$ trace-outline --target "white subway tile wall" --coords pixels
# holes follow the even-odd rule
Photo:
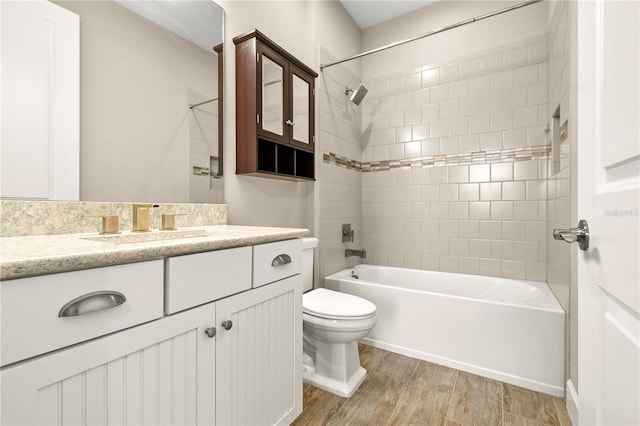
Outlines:
[[[577,225],[571,221],[571,187],[570,183],[571,171],[571,150],[576,141],[569,125],[569,135],[560,145],[560,149],[553,153],[548,162],[547,196],[548,200],[548,218],[546,255],[548,283],[563,307],[568,310],[571,284],[571,246],[561,241],[554,241],[551,236],[554,228],[570,228]],[[555,9],[549,30],[548,49],[549,54],[548,71],[549,78],[546,90],[543,91],[544,87],[530,86],[531,91],[535,93],[534,97],[545,95],[548,102],[548,110],[550,114],[560,108],[560,123],[571,120],[570,99],[571,84],[570,77],[570,7],[560,1]],[[527,191],[537,192],[537,187],[527,187]]]
[[[547,210],[547,158],[531,160],[417,168],[397,168],[362,173],[362,226],[368,263],[403,267],[536,280],[546,280]],[[362,162],[388,161],[483,151],[489,153],[507,149],[529,148],[547,144],[544,130],[547,120],[546,37],[541,37],[438,65],[432,65],[365,82],[372,90],[362,104]]]
[[[428,169],[410,170],[403,169],[363,174],[363,226],[365,234],[365,244],[370,250],[375,259],[388,259],[392,251],[395,260],[394,265],[408,267],[402,260],[409,255],[410,263],[415,264],[415,252],[423,252],[439,256],[422,257],[421,268],[434,267],[443,255],[446,263],[436,270],[451,270],[456,262],[462,262],[462,258],[476,257],[481,259],[509,260],[508,269],[497,275],[540,280],[544,280],[544,259],[539,259],[540,247],[546,240],[546,224],[544,214],[546,203],[544,197],[538,197],[533,201],[524,200],[526,185],[544,189],[544,181],[540,180],[476,183],[451,183],[450,179],[457,181],[468,179],[468,166],[453,166]],[[399,236],[422,236],[421,244],[398,244]],[[486,186],[486,201],[468,201],[478,199],[479,186]],[[432,173],[430,182],[423,171],[437,171],[434,182]],[[495,271],[499,269],[495,262],[483,264],[492,266],[487,270]],[[388,175],[391,179],[375,179],[374,175]],[[452,172],[450,176],[442,176],[441,170]],[[546,160],[531,160],[531,164]],[[465,265],[469,265],[469,259],[465,259]]]
[[[344,249],[348,247],[355,248],[363,248],[362,207],[362,199],[372,195],[362,190],[362,177],[359,171],[329,164],[320,160],[316,178],[316,188],[319,192],[319,226],[316,236],[320,239],[317,251],[317,277],[323,277],[361,262],[357,257],[344,258]],[[362,157],[362,137],[372,130],[361,128],[361,108],[371,108],[380,116],[379,123],[384,125],[384,140],[389,140],[389,131],[395,134],[395,127],[387,127],[400,122],[391,114],[398,108],[393,98],[384,99],[378,98],[375,104],[357,106],[350,102],[345,94],[345,87],[354,88],[359,86],[360,82],[343,64],[326,69],[316,82],[316,97],[320,122],[316,139],[317,152],[327,151],[359,162]],[[381,93],[395,93],[404,90],[404,79],[396,78],[367,87]],[[355,234],[354,243],[342,243],[342,223],[351,223]],[[368,161],[387,158],[389,148],[385,145],[378,145],[379,152],[370,152],[371,157]],[[321,62],[326,63],[336,59],[321,48]],[[370,141],[381,138],[382,134],[378,132],[368,136]]]

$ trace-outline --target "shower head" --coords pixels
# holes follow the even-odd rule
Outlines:
[[[362,101],[366,94],[367,94],[368,90],[363,84],[360,84],[358,88],[355,90],[347,88],[345,88],[345,95],[349,95],[350,91],[351,92],[351,96],[349,98],[350,101],[357,105],[359,105]]]

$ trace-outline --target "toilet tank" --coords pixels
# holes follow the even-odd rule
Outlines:
[[[309,237],[305,238],[302,238],[302,272],[303,292],[313,289],[313,276],[314,254],[314,250],[317,246],[318,242],[318,239],[313,237]]]

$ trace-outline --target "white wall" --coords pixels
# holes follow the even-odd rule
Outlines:
[[[361,30],[346,11],[339,1],[314,1],[316,12],[316,33],[317,43],[323,48],[335,59],[341,59],[361,52]],[[354,60],[344,63],[342,66],[355,77],[360,78],[360,60]],[[319,65],[328,63],[325,60],[321,59]],[[327,68],[330,71],[333,67]]]
[[[313,41],[314,36],[313,25],[314,8],[311,2],[297,1],[286,2],[276,1],[222,1],[221,6],[225,9],[224,62],[225,75],[224,110],[224,170],[225,202],[229,205],[228,220],[230,224],[277,226],[312,228],[313,196],[314,183],[299,183],[256,177],[250,177],[235,174],[236,149],[235,144],[236,121],[235,116],[235,46],[232,39],[237,36],[258,29],[283,48],[312,68],[316,68],[317,55]]]

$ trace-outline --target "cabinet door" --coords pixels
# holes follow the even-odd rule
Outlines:
[[[270,49],[258,43],[257,47],[259,62],[257,67],[258,91],[257,95],[258,119],[258,135],[277,142],[288,143],[290,123],[287,98],[289,98],[288,69],[288,64],[286,60]]]
[[[1,407],[1,424],[84,424],[99,425],[116,424],[121,425],[138,424],[213,424],[215,420],[215,339],[207,336],[205,329],[215,325],[215,306],[211,304],[202,307],[136,327],[28,361],[24,363],[2,369],[0,379],[2,384]]]
[[[310,151],[314,151],[314,142],[313,138],[314,130],[314,79],[295,65],[290,64],[291,86],[291,110],[290,114],[292,122],[291,126],[292,132],[291,143],[297,147]]]
[[[297,275],[217,302],[217,327],[219,331],[217,339],[216,408],[216,423],[225,425],[274,424],[289,424],[302,412],[302,337],[301,276]],[[222,325],[222,321],[231,321],[230,327],[227,331]]]

